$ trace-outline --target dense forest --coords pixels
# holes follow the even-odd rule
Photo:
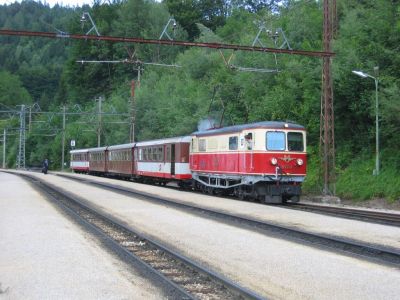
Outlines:
[[[196,130],[200,120],[214,120],[217,127],[266,120],[290,120],[304,125],[308,132],[309,173],[305,185],[305,193],[321,192],[319,148],[322,62],[320,58],[295,55],[189,48],[174,46],[118,43],[103,41],[0,36],[0,134],[7,129],[6,167],[15,167],[18,150],[21,105],[25,105],[26,141],[26,166],[39,165],[45,156],[51,160],[53,169],[61,169],[63,106],[67,113],[65,123],[65,156],[68,163],[69,140],[76,140],[76,148],[97,147],[99,132],[101,146],[129,142],[132,108],[135,113],[135,141],[189,134]],[[339,196],[355,199],[386,198],[391,201],[400,199],[400,2],[384,0],[337,0],[337,30],[333,43],[333,71],[337,192]],[[156,39],[163,38],[183,41],[210,42],[288,48],[315,51],[322,51],[323,1],[308,0],[262,1],[189,0],[185,1],[165,0],[160,3],[152,0],[115,0],[111,1],[94,1],[93,6],[73,7],[56,6],[30,1],[0,6],[0,28],[6,29],[79,34],[96,34],[92,23],[81,15],[90,15],[100,35]],[[378,79],[381,161],[381,175],[372,176],[375,165],[375,80],[356,76],[351,70],[361,70]],[[136,82],[134,106],[131,95],[131,80]],[[100,96],[102,100],[100,124],[98,113]],[[176,26],[167,21],[174,18]]]

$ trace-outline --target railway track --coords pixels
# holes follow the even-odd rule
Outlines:
[[[176,290],[177,298],[182,299],[265,299],[265,298],[231,281],[223,276],[172,250],[158,242],[126,226],[111,216],[99,212],[85,203],[85,201],[48,183],[39,180],[33,176],[22,174],[18,174],[30,182],[38,189],[44,193],[60,207],[70,215],[78,219],[93,230],[104,239],[105,239],[121,252],[132,260],[140,263],[151,272],[157,276],[162,283],[172,286],[171,288]]]
[[[288,203],[285,207],[292,209],[313,212],[321,213],[331,215],[342,217],[350,219],[354,219],[366,221],[376,223],[394,226],[400,226],[400,214],[382,212],[366,210],[340,207],[326,206],[304,203]]]
[[[322,248],[327,251],[338,252],[345,255],[352,256],[376,262],[389,264],[392,266],[400,267],[400,250],[393,248],[374,244],[370,244],[347,238],[307,232],[296,228],[236,215],[216,210],[161,197],[118,185],[100,182],[94,180],[77,178],[71,176],[60,174],[56,175],[82,183],[91,185],[126,195],[131,196],[154,203],[166,205],[187,211],[203,217],[207,216],[218,219],[218,221],[242,228],[246,226],[268,236],[276,236],[297,242],[301,242],[313,247]]]

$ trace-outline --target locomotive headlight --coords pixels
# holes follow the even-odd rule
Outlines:
[[[302,166],[304,162],[303,161],[302,159],[298,158],[296,161],[297,165]]]
[[[276,164],[277,166],[277,162],[278,162],[276,158],[274,156],[273,159],[272,157],[270,161],[271,163],[271,164],[275,166]]]

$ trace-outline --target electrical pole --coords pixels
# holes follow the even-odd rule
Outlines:
[[[31,132],[32,115],[32,108],[33,107],[29,106],[29,118],[28,131]]]
[[[327,56],[322,58],[323,59],[322,82],[321,107],[320,124],[320,151],[323,174],[323,182],[324,180],[323,191],[323,195],[335,194],[335,155],[334,132],[334,118],[333,95],[333,89],[331,68],[332,58]],[[324,0],[323,7],[324,14],[323,33],[323,39],[324,51],[329,52],[331,51],[331,42],[333,38],[333,33],[336,22],[335,10],[336,10],[336,0]]]
[[[104,100],[102,96],[101,96],[95,100],[98,101],[98,123],[97,132],[98,142],[98,146],[99,148],[101,144],[101,140],[102,124],[102,101]]]
[[[18,169],[25,168],[25,105],[21,105],[20,120],[20,127],[19,132],[20,130],[19,145],[19,151],[17,159],[17,167]]]
[[[65,136],[66,118],[66,107],[64,103],[63,108],[63,116],[62,133],[62,154],[61,167],[61,171],[65,170],[64,169],[64,162],[65,144]]]
[[[133,79],[131,82],[131,117],[130,136],[130,141],[132,144],[135,140],[135,120],[136,116],[135,97],[135,82]],[[140,68],[139,70],[139,75],[140,73]]]
[[[131,83],[131,120],[130,137],[130,141],[133,143],[135,140],[135,130],[136,112],[135,93],[135,89],[140,87],[141,71],[141,65],[138,65],[138,72],[137,81],[135,84],[135,80],[132,80]]]
[[[7,132],[5,128],[4,127],[3,134],[3,157],[2,168],[5,169],[6,167],[5,158],[6,160],[6,134]]]

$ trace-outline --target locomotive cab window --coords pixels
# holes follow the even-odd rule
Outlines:
[[[248,150],[252,150],[253,148],[253,134],[251,133],[249,133],[244,136],[246,144],[247,151]]]
[[[291,151],[304,151],[303,134],[300,132],[290,132],[287,134],[288,144],[288,150]]]
[[[198,143],[199,151],[204,152],[206,151],[206,139],[199,139],[199,145]]]
[[[277,151],[281,151],[285,150],[285,144],[286,146],[285,137],[285,133],[283,132],[278,131],[274,132],[271,131],[266,133],[266,149],[268,150]]]
[[[229,137],[229,150],[237,150],[238,148],[238,137],[236,136],[231,136],[233,137]]]

